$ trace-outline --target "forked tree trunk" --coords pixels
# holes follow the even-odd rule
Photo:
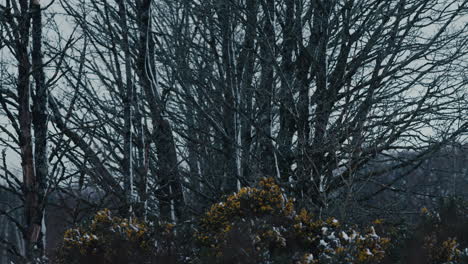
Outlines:
[[[18,81],[17,85],[18,99],[18,111],[20,127],[20,144],[22,164],[24,191],[25,230],[22,235],[25,242],[25,258],[29,262],[43,254],[43,246],[41,242],[42,235],[41,230],[42,223],[45,179],[48,173],[47,160],[47,99],[47,95],[42,67],[42,60],[41,43],[42,33],[41,12],[39,3],[37,0],[30,3],[26,0],[20,0],[21,16],[18,20],[19,38],[17,41],[16,49],[18,62]],[[33,114],[30,109],[31,99],[31,85],[30,78],[31,70],[34,76],[36,89],[34,99]],[[31,26],[32,21],[33,48],[32,53],[33,63],[32,68],[28,51]],[[35,139],[33,139],[32,130],[34,122]]]

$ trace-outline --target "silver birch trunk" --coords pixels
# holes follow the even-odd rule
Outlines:
[[[125,90],[125,94],[123,94],[124,114],[124,155],[123,168],[125,196],[128,209],[128,214],[132,216],[135,201],[134,194],[133,158],[132,153],[133,150],[132,143],[133,138],[132,133],[132,109],[134,96],[133,93],[134,90],[132,82],[131,57],[129,46],[127,15],[126,0],[118,0],[119,10],[119,16],[120,27],[122,31],[122,35],[121,46],[124,52],[125,60],[125,75],[126,81]]]

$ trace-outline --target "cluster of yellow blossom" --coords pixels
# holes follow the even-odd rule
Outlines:
[[[422,247],[426,253],[427,262],[432,264],[439,263],[458,263],[458,262],[462,256],[462,252],[459,248],[459,244],[456,237],[456,232],[453,232],[453,226],[446,226],[446,225],[438,212],[423,207],[421,210],[421,216],[423,217],[422,230],[425,230],[422,243]],[[463,217],[463,212],[457,212],[459,217],[462,219],[467,219]],[[452,229],[452,232],[446,233],[445,228]],[[452,237],[446,237],[450,234]]]
[[[87,232],[84,231],[79,228],[74,228],[72,229],[68,229],[64,234],[64,246],[68,249],[77,248],[82,255],[86,254],[88,248],[95,248],[97,244],[98,240],[98,237],[94,234]]]
[[[129,219],[112,216],[110,209],[104,209],[96,213],[89,226],[67,229],[64,234],[63,249],[70,252],[79,252],[82,256],[100,254],[109,255],[113,254],[111,245],[117,241],[127,241],[138,248],[144,250],[149,249],[149,244],[145,235],[147,235],[149,231],[147,225],[135,218]]]
[[[221,254],[219,250],[220,245],[227,242],[228,234],[236,227],[250,225],[246,230],[252,238],[252,243],[259,254],[272,249],[284,249],[290,251],[306,252],[303,257],[298,259],[298,263],[308,264],[325,263],[324,259],[342,260],[348,263],[377,263],[384,258],[384,249],[389,245],[389,239],[379,237],[372,226],[367,233],[361,234],[351,229],[344,232],[339,221],[331,217],[324,220],[318,219],[304,209],[296,213],[292,202],[287,200],[280,187],[270,178],[259,181],[259,188],[246,187],[226,198],[224,202],[214,204],[202,218],[197,238],[202,244],[214,250],[212,254],[217,257]],[[272,251],[262,255],[271,256]],[[380,220],[374,224],[381,224]],[[251,250],[249,247],[244,250]]]
[[[428,253],[428,263],[433,264],[443,263],[447,263],[457,261],[460,256],[462,252],[459,248],[459,244],[455,238],[449,238],[441,243],[438,243],[437,238],[434,234],[429,234],[424,239],[424,243],[423,247]]]
[[[313,216],[303,209],[295,218],[294,230],[301,241],[306,247],[313,248],[313,252],[307,252],[299,263],[304,264],[311,264],[322,263],[326,260],[341,261],[344,263],[353,263],[357,264],[372,263],[379,263],[385,256],[385,250],[389,245],[391,241],[387,238],[379,237],[376,233],[374,227],[370,227],[366,232],[362,234],[356,230],[350,229],[346,230],[342,229],[339,222],[333,218],[329,218],[325,221],[319,219],[314,221]]]
[[[355,243],[356,243],[357,259],[356,263],[376,263],[381,260],[385,257],[385,250],[389,245],[391,241],[387,238],[380,238],[375,232],[374,228],[370,227],[367,233],[362,236],[358,236]]]
[[[228,196],[225,202],[221,202],[213,205],[201,220],[201,225],[204,231],[199,233],[197,237],[199,241],[215,244],[221,239],[223,235],[231,230],[232,226],[232,220],[236,218],[266,216],[292,216],[294,209],[292,202],[286,200],[280,187],[270,178],[263,178],[259,183],[259,188],[243,187],[238,192]]]
[[[294,218],[295,222],[294,227],[296,233],[300,236],[305,238],[309,240],[316,234],[320,234],[323,230],[331,228],[338,228],[340,225],[339,221],[331,217],[325,220],[317,219],[315,221],[313,215],[303,208]]]

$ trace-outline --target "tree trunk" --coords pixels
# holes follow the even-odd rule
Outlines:
[[[272,142],[271,126],[272,118],[272,101],[274,90],[274,81],[273,68],[275,61],[275,36],[273,23],[275,14],[273,0],[267,0],[262,2],[264,14],[263,31],[261,35],[260,47],[261,67],[261,75],[260,86],[257,95],[257,102],[259,110],[259,121],[257,129],[257,134],[260,150],[260,172],[261,176],[272,177],[275,175],[276,168],[276,164],[274,156],[274,148]]]
[[[240,93],[241,99],[241,143],[242,147],[241,154],[241,178],[246,181],[250,182],[253,181],[251,173],[251,164],[252,126],[252,121],[253,116],[252,112],[253,104],[253,94],[254,90],[253,83],[253,79],[255,72],[255,43],[256,35],[258,5],[257,0],[247,0],[246,6],[247,16],[244,50],[241,64],[242,66],[241,89]]]
[[[34,207],[35,212],[34,226],[43,226],[44,213],[47,194],[45,193],[48,175],[48,150],[47,145],[49,113],[48,110],[48,89],[45,82],[45,76],[43,68],[42,41],[42,15],[40,3],[34,0],[31,5],[32,23],[32,69],[35,82],[35,93],[33,97],[33,113],[32,113],[34,129],[34,138],[35,144],[34,148],[35,154],[34,158],[36,177],[36,182],[34,186],[36,195],[38,200]],[[45,250],[45,244],[40,243],[45,241],[46,230],[42,228],[37,242],[39,250]]]
[[[134,90],[134,102],[135,110],[134,121],[136,133],[136,143],[138,157],[137,158],[137,170],[135,182],[136,189],[138,193],[136,204],[135,212],[136,216],[145,219],[147,215],[147,205],[148,197],[147,180],[149,165],[148,161],[149,149],[149,145],[146,139],[145,132],[144,118],[142,114],[143,110],[143,106],[141,104],[141,98],[138,98],[138,94]],[[141,97],[143,94],[141,92]]]
[[[25,223],[26,227],[23,235],[26,245],[26,258],[29,263],[36,257],[41,254],[42,245],[40,245],[41,231],[41,221],[42,213],[40,209],[39,184],[34,161],[34,144],[32,134],[32,115],[30,107],[30,100],[31,96],[29,75],[31,71],[31,66],[28,52],[31,16],[28,0],[20,0],[21,14],[19,21],[19,39],[17,40],[18,80],[17,88],[18,96],[18,111],[20,127],[19,141],[21,152],[24,191],[25,198],[24,201]],[[38,36],[40,43],[41,30],[39,5],[32,3],[34,22],[34,50],[37,52]],[[41,82],[43,82],[43,78],[37,78],[35,84],[39,84],[38,91],[42,92]],[[40,173],[47,173],[42,166]],[[41,152],[45,150],[43,145],[39,147]],[[34,57],[37,57],[37,53],[35,53]]]
[[[311,173],[313,180],[312,186],[303,191],[311,194],[313,202],[320,206],[324,205],[320,194],[324,192],[324,185],[323,181],[324,177],[325,154],[328,148],[326,134],[328,124],[333,105],[335,103],[338,90],[333,86],[329,84],[328,75],[327,45],[329,41],[329,36],[328,31],[329,25],[329,20],[332,4],[325,1],[315,9],[314,20],[314,27],[313,36],[318,40],[314,56],[314,66],[316,89],[316,110],[313,128],[314,134],[312,144],[310,150],[306,151],[307,155],[310,155],[310,162],[313,166],[307,169],[306,173]]]
[[[123,150],[124,154],[123,167],[124,185],[126,201],[126,209],[130,215],[133,213],[134,199],[134,186],[132,144],[133,137],[132,136],[132,109],[134,96],[133,93],[134,89],[132,83],[131,60],[131,56],[129,46],[128,30],[129,30],[127,23],[127,13],[125,0],[118,0],[119,10],[119,21],[122,34],[121,46],[124,52],[125,60],[125,75],[126,81],[125,90],[125,94],[122,94],[124,110],[124,146]]]
[[[227,1],[220,1],[218,13],[221,30],[221,43],[223,70],[224,76],[222,76],[224,82],[222,86],[223,88],[224,102],[222,110],[223,112],[223,126],[225,133],[222,140],[224,159],[224,175],[222,187],[224,193],[231,193],[237,191],[238,173],[236,159],[236,148],[235,144],[236,136],[236,122],[235,124],[236,113],[235,109],[236,107],[234,91],[235,85],[235,69],[233,64],[232,43],[231,21],[232,17],[230,5]]]
[[[151,0],[140,0],[137,7],[138,11],[139,47],[139,54],[137,62],[137,74],[139,78],[140,84],[143,88],[150,108],[154,136],[153,141],[156,145],[158,161],[159,173],[158,177],[159,181],[159,188],[156,194],[159,203],[160,213],[162,218],[168,220],[172,219],[172,208],[174,208],[174,212],[176,219],[180,219],[182,216],[184,200],[183,199],[182,186],[179,178],[178,163],[174,139],[170,123],[162,117],[163,107],[162,102],[157,90],[157,75],[154,63],[154,42],[150,34],[151,24],[150,16],[151,8]]]
[[[294,11],[294,0],[286,0],[286,6],[285,23],[283,31],[282,63],[281,72],[281,84],[279,97],[280,105],[280,128],[277,141],[278,143],[278,165],[280,172],[280,177],[283,182],[287,182],[292,173],[291,167],[293,160],[292,145],[292,141],[296,126],[295,117],[295,110],[293,98],[293,94],[295,93],[294,71],[292,61],[293,50],[296,50],[296,42]]]

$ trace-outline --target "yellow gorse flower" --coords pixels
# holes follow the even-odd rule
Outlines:
[[[149,231],[147,226],[136,218],[129,219],[112,216],[111,211],[107,208],[97,212],[94,216],[90,224],[86,229],[80,228],[72,228],[65,231],[63,243],[65,249],[77,249],[82,256],[96,251],[96,248],[100,245],[105,248],[106,243],[109,243],[112,238],[113,237],[130,241],[142,241],[138,244],[142,247],[148,247],[148,243],[145,241],[144,237]]]

